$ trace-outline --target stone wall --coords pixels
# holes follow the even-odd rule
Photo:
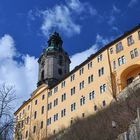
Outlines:
[[[128,129],[129,130],[119,135],[117,140],[140,140],[140,108],[138,108],[137,111],[138,116],[137,119],[132,122]]]

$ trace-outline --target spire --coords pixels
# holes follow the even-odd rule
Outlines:
[[[55,32],[53,32],[50,36],[49,40],[48,41],[48,47],[46,48],[46,52],[50,52],[59,51],[63,51],[62,46],[63,42],[60,36],[59,37],[59,33]]]

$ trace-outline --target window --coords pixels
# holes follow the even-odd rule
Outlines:
[[[48,103],[48,109],[49,111],[52,107],[52,102]]]
[[[84,72],[84,68],[81,68],[79,72],[79,73],[81,76]]]
[[[25,137],[28,138],[28,131],[26,131]]]
[[[41,79],[44,80],[44,70],[42,70],[41,75]]]
[[[55,87],[54,88],[54,95],[58,90],[58,86],[57,86]]]
[[[80,100],[80,104],[81,106],[85,104],[85,97],[83,95]]]
[[[99,69],[98,72],[99,77],[103,75],[104,73],[104,67],[103,67]]]
[[[94,111],[97,111],[97,105],[94,105]]]
[[[48,97],[52,96],[52,91],[49,91],[48,93]]]
[[[118,42],[120,43],[116,44],[116,53],[117,53],[123,50],[122,42]]]
[[[113,54],[113,48],[110,48],[110,54]]]
[[[63,63],[63,56],[59,55],[59,61],[58,62],[61,67]]]
[[[35,105],[37,105],[37,100],[35,100]]]
[[[71,88],[71,97],[74,93],[75,95],[75,87]]]
[[[29,123],[29,117],[28,115],[26,122],[28,125]]]
[[[104,84],[100,86],[100,93],[106,92],[106,84]]]
[[[53,130],[53,134],[57,133],[56,132],[56,130]]]
[[[54,116],[54,122],[58,120],[58,114],[57,112]]]
[[[138,31],[138,38],[140,41],[140,31]]]
[[[89,62],[88,65],[88,69],[92,68],[92,62]]]
[[[113,68],[115,71],[116,67],[116,61],[114,59],[113,64]]]
[[[45,96],[43,93],[42,98],[43,101],[45,97]]]
[[[34,114],[34,119],[36,119],[37,115],[37,111],[35,111]]]
[[[133,37],[132,39],[132,35],[128,37],[127,40],[128,46],[132,45],[134,42]]]
[[[61,88],[65,87],[65,83],[66,83],[64,80],[61,84]]]
[[[66,93],[62,94],[61,102],[62,100],[62,103],[65,99],[66,101]]]
[[[138,56],[138,51],[136,47],[134,50],[130,51],[131,59],[132,59]]]
[[[122,64],[125,64],[125,58],[126,57],[122,56],[118,58],[118,63],[120,67]]]
[[[93,75],[92,75],[88,77],[88,83],[89,85],[92,81],[93,83]]]
[[[24,120],[22,120],[21,123],[21,128],[23,128],[24,124]]]
[[[28,110],[30,110],[30,105],[28,105]]]
[[[89,93],[89,100],[95,99],[94,98],[94,91],[93,91]]]
[[[61,117],[64,117],[66,114],[66,109],[62,109],[64,110],[61,110]]]
[[[37,132],[36,131],[36,126],[34,126],[33,129],[33,133]]]
[[[85,117],[85,113],[82,113],[82,117],[84,118]]]
[[[71,80],[72,82],[75,78],[75,74],[71,75]]]
[[[58,99],[57,97],[54,101],[54,107],[58,105]]]
[[[102,103],[103,107],[107,106],[106,105],[105,99]]]
[[[80,91],[83,87],[84,89],[84,81],[82,81],[83,82],[80,82],[79,87]]]
[[[42,114],[44,114],[44,106],[42,106],[41,113]]]
[[[97,58],[97,60],[98,62],[102,61],[102,54],[100,54]]]
[[[71,112],[75,110],[76,108],[76,103],[72,103],[74,104],[71,104]]]
[[[40,129],[41,128],[42,130],[43,126],[43,121],[41,121]]]
[[[48,120],[47,118],[47,125],[50,125],[51,123],[51,116]]]
[[[58,74],[61,75],[63,74],[63,72],[61,68],[58,69]]]

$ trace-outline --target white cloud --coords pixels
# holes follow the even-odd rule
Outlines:
[[[41,27],[41,29],[44,35],[48,37],[51,32],[55,30],[57,30],[65,33],[65,35],[70,36],[74,35],[75,34],[80,34],[81,30],[81,26],[78,22],[77,24],[77,19],[81,19],[81,17],[87,17],[87,15],[92,16],[97,14],[97,13],[96,9],[92,8],[92,6],[88,3],[82,3],[78,0],[68,0],[64,1],[66,2],[65,4],[57,5],[50,9],[47,9],[43,11],[39,11],[39,16],[43,17],[43,23]],[[30,13],[29,14],[30,16]]]
[[[114,5],[113,6],[113,12],[116,13],[120,13],[121,10]]]
[[[97,14],[97,10],[94,8],[88,3],[87,2],[83,3],[82,3],[78,0],[68,0],[66,1],[69,8],[76,12],[80,14],[80,13],[85,12],[83,13],[88,13],[90,15],[96,15]]]
[[[137,4],[138,2],[138,0],[130,0],[129,5],[128,3],[128,7],[132,7],[131,8]]]
[[[109,16],[107,18],[107,23],[112,26],[115,22],[116,20],[116,15],[120,13],[122,11],[114,5],[113,6]]]
[[[48,36],[51,31],[54,27],[55,30],[57,28],[62,31],[66,33],[65,34],[69,36],[75,34],[79,34],[81,29],[79,24],[74,23],[74,22],[71,16],[70,10],[66,6],[62,5],[57,5],[57,6],[52,9],[51,9],[44,11],[40,12],[43,14],[43,18],[44,18],[43,24],[41,28],[44,34],[44,35]]]
[[[114,15],[111,15],[108,20],[108,24],[111,25],[115,22],[116,19]]]
[[[15,87],[17,98],[19,98],[18,102],[17,100],[17,105],[21,104],[24,100],[28,99],[28,98],[32,92],[36,87],[37,79],[37,74],[38,68],[37,59],[28,55],[23,55],[18,53],[15,47],[15,44],[13,38],[9,35],[5,35],[1,38],[0,39],[0,74],[1,76],[0,80],[0,84],[5,83],[9,85],[13,85]],[[22,62],[17,61],[18,58],[22,59]]]
[[[70,57],[71,61],[70,69],[72,70],[73,69],[77,66],[83,62],[92,54],[96,53],[98,50],[98,49],[102,47],[110,41],[112,39],[107,39],[102,37],[101,35],[97,34],[95,43],[93,44],[95,45],[93,45],[88,49],[82,52],[77,53],[73,55]]]

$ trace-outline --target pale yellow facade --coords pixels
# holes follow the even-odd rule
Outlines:
[[[64,78],[60,81],[53,88],[49,88],[44,84],[40,86],[34,91],[29,100],[24,103],[15,113],[15,118],[17,118],[17,122],[21,122],[24,120],[23,126],[19,127],[23,129],[21,129],[22,139],[26,140],[32,137],[35,139],[40,139],[43,137],[51,135],[57,132],[63,128],[68,127],[73,122],[75,118],[80,117],[86,117],[96,112],[99,108],[105,107],[110,104],[113,98],[112,93],[112,87],[116,89],[117,94],[130,83],[140,77],[140,26],[138,26],[133,29],[115,40],[96,53],[89,57],[87,60],[77,67]],[[27,117],[29,117],[29,120],[27,124]],[[14,139],[17,139],[16,135]]]

